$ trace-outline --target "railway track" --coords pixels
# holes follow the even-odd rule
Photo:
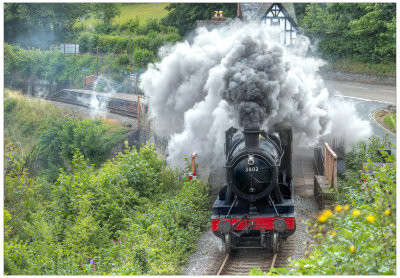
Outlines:
[[[278,267],[285,267],[288,263],[288,259],[294,251],[294,240],[290,238],[285,242],[281,242],[281,251],[277,254],[273,254],[271,251],[262,249],[243,249],[233,250],[231,254],[225,255],[221,263],[221,259],[217,261],[210,271],[205,274],[210,275],[248,275],[251,269],[258,268],[263,272],[268,272],[271,268]]]

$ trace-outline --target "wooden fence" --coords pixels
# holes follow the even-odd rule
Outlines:
[[[88,87],[93,85],[96,78],[96,73],[93,74],[89,76],[84,76],[83,81],[83,88]]]
[[[142,103],[141,98],[144,96],[137,96],[138,101],[137,102],[137,124],[138,128],[144,128],[146,125],[145,105]]]
[[[337,156],[327,143],[325,143],[324,162],[324,174],[328,181],[330,185],[334,187],[335,189],[337,186]]]

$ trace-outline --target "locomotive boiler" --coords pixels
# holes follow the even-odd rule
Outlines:
[[[243,248],[260,248],[271,249],[274,253],[278,252],[280,242],[295,232],[294,195],[292,180],[292,133],[290,128],[281,128],[269,133],[256,129],[245,129],[242,133],[232,127],[226,133],[225,153],[226,157],[226,178],[223,186],[220,190],[217,198],[212,207],[211,228],[214,234],[221,239],[227,253],[230,253],[232,249]]]

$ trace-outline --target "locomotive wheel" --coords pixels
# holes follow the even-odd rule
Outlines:
[[[226,233],[224,238],[225,240],[224,239],[225,250],[226,254],[230,254],[231,252],[231,238],[229,233]]]
[[[272,246],[272,250],[274,254],[278,253],[279,249],[279,240],[278,233],[273,233],[273,235],[271,239]]]

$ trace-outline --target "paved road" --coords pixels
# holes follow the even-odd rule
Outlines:
[[[339,81],[325,80],[325,84],[331,94],[336,95],[342,95],[346,97],[361,100],[365,100],[388,104],[396,105],[396,87],[388,85],[379,85],[363,83],[355,82],[343,81]]]
[[[365,119],[370,119],[374,136],[382,137],[387,133],[389,133],[389,137],[392,143],[396,144],[396,135],[383,129],[376,124],[372,118],[372,115],[376,110],[384,108],[390,105],[396,105],[396,87],[388,85],[380,85],[352,82],[327,80],[325,83],[330,93],[335,96],[348,98],[348,101],[354,102],[360,116]]]

